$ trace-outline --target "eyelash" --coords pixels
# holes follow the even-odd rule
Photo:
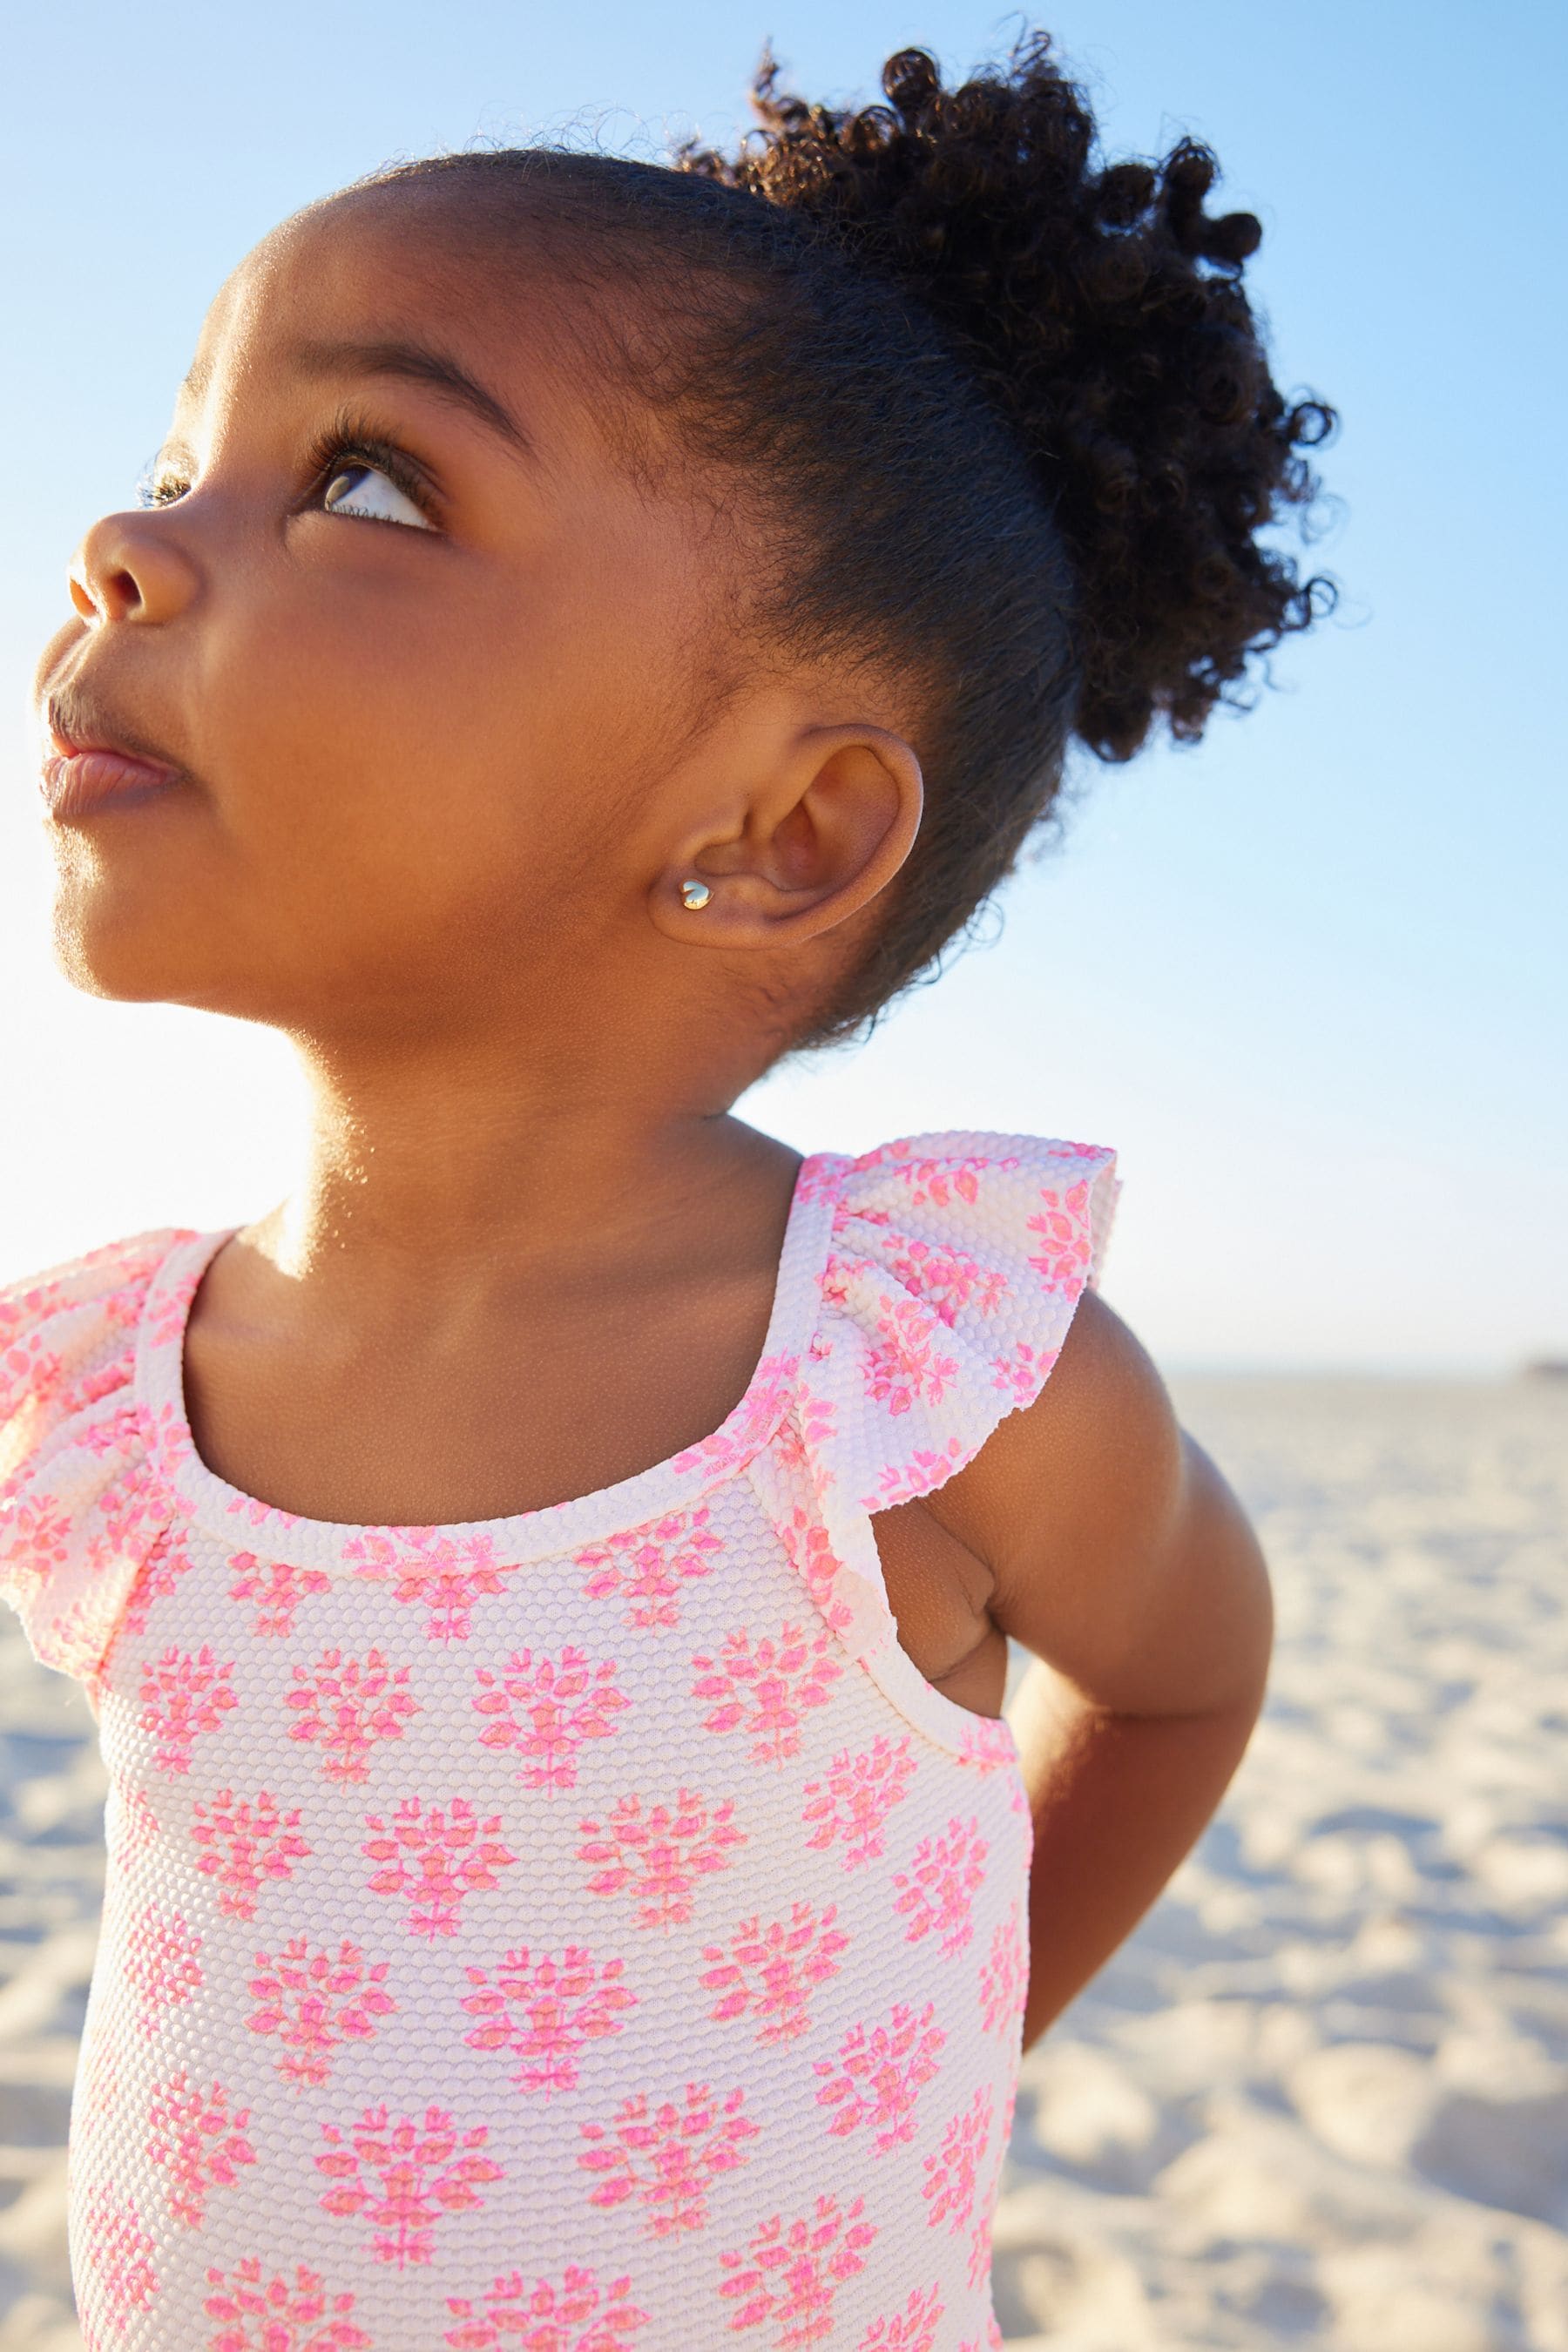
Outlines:
[[[385,474],[433,523],[438,522],[434,491],[426,473],[408,453],[362,418],[344,411],[316,436],[306,452],[304,464],[309,484],[305,499],[318,499],[345,461],[369,464]],[[174,504],[191,486],[176,475],[153,471],[138,483],[138,500],[144,508]],[[362,520],[380,520],[375,517],[358,517]],[[385,522],[384,528],[407,528]]]

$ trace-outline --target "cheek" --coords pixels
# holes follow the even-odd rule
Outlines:
[[[214,683],[213,708],[232,751],[221,814],[246,870],[270,897],[282,885],[302,921],[341,920],[346,897],[413,954],[420,936],[484,929],[486,916],[547,931],[562,890],[593,866],[613,890],[625,860],[628,796],[636,779],[651,777],[668,730],[673,662],[660,636],[658,604],[609,569],[587,533],[591,552],[552,545],[537,564],[431,567],[437,584],[399,593],[380,579],[310,579],[287,604],[255,609]]]
[[[433,990],[467,991],[557,960],[582,925],[585,861],[603,861],[605,822],[616,796],[618,763],[602,741],[604,709],[584,707],[578,690],[582,646],[526,631],[513,608],[503,637],[488,599],[402,595],[341,573],[289,578],[208,616],[182,734],[204,786],[60,839],[56,930],[61,961],[79,983],[112,996],[166,998],[268,1020],[309,1014],[330,992],[428,1003]]]
[[[419,604],[358,600],[351,614],[321,609],[304,628],[259,626],[246,645],[225,730],[237,747],[219,810],[244,885],[303,943],[331,926],[343,952],[384,955],[411,966],[457,957],[508,919],[523,931],[553,903],[556,886],[594,819],[592,781],[582,772],[583,751],[537,648],[459,596]]]

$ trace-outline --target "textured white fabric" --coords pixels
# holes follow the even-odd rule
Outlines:
[[[300,1519],[227,1487],[195,1455],[183,1406],[181,1349],[192,1297],[224,1234],[163,1233],[117,1244],[0,1297],[0,1575],[39,1658],[84,1682],[110,1772],[108,1891],[71,2122],[71,2256],[89,2352],[689,2352],[696,2346],[973,2352],[999,2344],[989,2289],[990,2228],[1014,2105],[1026,1973],[1030,1822],[1011,1730],[939,1695],[898,1645],[869,1516],[946,1479],[1047,1376],[1083,1288],[1096,1282],[1119,1188],[1110,1150],[1059,1141],[960,1133],[806,1160],[795,1190],[766,1349],[744,1399],[711,1439],[596,1495],[507,1520],[434,1528],[353,1528]]]

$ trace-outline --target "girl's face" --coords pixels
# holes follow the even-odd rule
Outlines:
[[[58,940],[71,976],[106,995],[177,1000],[303,1029],[416,1019],[425,1029],[523,1007],[563,966],[623,989],[637,980],[637,955],[672,952],[646,916],[648,889],[705,791],[695,691],[716,596],[712,509],[617,465],[589,404],[573,394],[570,347],[552,331],[551,285],[502,300],[456,252],[439,201],[374,190],[318,207],[275,233],[240,267],[213,305],[153,481],[159,504],[107,517],[89,530],[72,566],[73,617],[48,646],[38,673],[39,712],[68,744],[118,744],[177,771],[174,782],[57,812]]]

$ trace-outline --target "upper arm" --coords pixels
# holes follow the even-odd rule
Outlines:
[[[1065,1675],[1089,1701],[1120,1713],[1200,1714],[1258,1699],[1271,1643],[1272,1613],[1265,1559],[1245,1512],[1217,1468],[1179,1423],[1159,1372],[1134,1336],[1095,1291],[1083,1292],[1054,1370],[1033,1404],[1004,1421],[969,1467],[925,1500],[927,1508],[987,1565],[992,1584],[988,1608],[993,1623]]]

